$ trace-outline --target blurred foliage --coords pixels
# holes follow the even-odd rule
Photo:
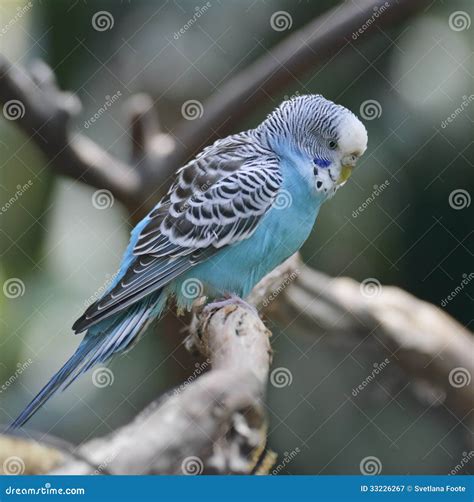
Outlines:
[[[322,210],[314,233],[303,249],[304,257],[311,265],[332,275],[348,275],[360,280],[371,277],[401,287],[438,306],[472,269],[472,206],[457,211],[449,203],[451,191],[461,189],[474,195],[473,161],[473,103],[444,128],[442,124],[473,91],[472,30],[453,31],[447,22],[452,11],[464,11],[473,17],[473,2],[459,0],[434,3],[424,14],[399,27],[360,38],[327,63],[298,80],[281,95],[270,96],[244,124],[235,124],[236,131],[253,126],[286,96],[317,92],[360,113],[363,102],[377,100],[381,116],[365,122],[369,132],[369,149],[349,184]],[[61,86],[78,94],[84,108],[74,127],[117,155],[126,156],[131,148],[123,108],[127,96],[144,90],[154,98],[161,125],[172,134],[180,118],[181,104],[188,99],[204,99],[289,33],[272,30],[269,19],[277,9],[290,12],[293,32],[338,1],[210,1],[211,7],[178,40],[173,36],[205,2],[183,1],[32,1],[34,7],[0,38],[0,48],[11,60],[26,66],[35,58],[44,58],[54,69]],[[117,204],[100,212],[91,205],[92,190],[75,181],[53,178],[41,153],[7,120],[0,122],[1,179],[2,206],[30,179],[33,185],[0,214],[1,282],[18,277],[26,288],[19,298],[0,297],[0,381],[16,376],[11,387],[0,393],[0,421],[8,422],[72,352],[78,341],[69,328],[91,297],[112,277],[126,243],[129,229],[126,212]],[[464,446],[462,426],[442,407],[428,407],[413,396],[419,394],[415,381],[407,386],[395,367],[389,367],[372,386],[357,398],[347,399],[353,389],[383,357],[373,340],[356,347],[349,341],[313,340],[310,331],[299,333],[291,327],[274,326],[275,365],[290,368],[294,379],[290,388],[270,388],[271,447],[283,456],[298,447],[300,451],[283,472],[293,473],[358,473],[361,459],[374,454],[382,461],[384,473],[446,473],[459,462]],[[148,402],[180,381],[183,363],[173,353],[182,336],[164,336],[162,324],[132,352],[113,362],[114,384],[102,390],[92,386],[90,374],[54,400],[33,420],[31,425],[76,442],[106,432],[128,420]],[[466,326],[472,323],[472,283],[444,308]],[[123,98],[87,130],[83,123],[117,90]],[[111,12],[115,23],[111,30],[95,31],[90,20],[100,10]],[[12,18],[24,2],[1,0],[1,23]],[[387,181],[388,188],[373,198],[374,188]],[[32,364],[19,375],[18,365],[31,358]],[[356,210],[369,198],[373,199],[361,213]]]

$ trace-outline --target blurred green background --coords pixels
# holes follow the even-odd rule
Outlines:
[[[369,133],[369,148],[349,184],[322,209],[314,232],[302,251],[307,263],[333,276],[347,275],[358,280],[370,278],[398,286],[438,306],[473,270],[472,224],[474,101],[455,112],[473,92],[473,2],[457,0],[449,2],[434,1],[424,13],[393,29],[349,40],[345,50],[322,66],[297,79],[283,94],[269,96],[245,123],[235,124],[235,131],[254,126],[286,96],[318,92],[361,115]],[[131,147],[123,105],[131,94],[144,91],[153,97],[162,127],[171,134],[182,119],[181,104],[190,98],[203,102],[224,83],[290,33],[339,2],[331,1],[209,1],[210,7],[182,35],[174,36],[206,2],[133,0],[129,1],[35,0],[20,18],[16,15],[28,2],[1,0],[0,25],[9,27],[0,35],[0,49],[11,61],[27,66],[38,57],[53,67],[62,88],[75,92],[84,106],[73,128],[91,137],[107,150],[125,159]],[[117,202],[102,211],[92,205],[93,188],[52,174],[40,151],[8,120],[0,119],[0,278],[3,285],[18,278],[22,295],[0,294],[0,383],[17,376],[0,393],[0,422],[9,422],[73,351],[79,340],[69,329],[87,303],[114,275],[130,231],[126,210]],[[361,460],[371,455],[380,459],[383,473],[449,473],[468,449],[466,428],[443,406],[426,401],[427,391],[420,382],[409,382],[392,364],[357,398],[347,399],[351,392],[384,357],[370,341],[355,348],[352,340],[315,342],[310,333],[272,325],[275,352],[274,367],[287,367],[292,373],[292,386],[269,389],[270,445],[282,458],[291,458],[280,472],[291,474],[359,473]],[[112,362],[113,384],[103,389],[93,385],[89,374],[51,402],[31,421],[31,427],[76,442],[106,433],[129,420],[149,402],[193,372],[195,363],[172,352],[182,339],[183,333],[167,333],[163,323],[132,352]],[[441,308],[468,327],[472,324],[473,288],[471,283]],[[91,20],[99,10],[113,14],[113,28],[103,31],[94,30]],[[290,14],[291,28],[281,31],[272,30],[270,16],[280,9]],[[121,97],[89,128],[85,123],[105,101],[119,92]],[[467,15],[465,29],[452,23],[452,14],[460,11]],[[376,188],[388,180],[388,187],[375,196]],[[369,117],[367,101],[373,102],[375,114]],[[361,211],[357,209],[369,197],[372,201]],[[455,196],[462,199],[460,208],[452,201]]]

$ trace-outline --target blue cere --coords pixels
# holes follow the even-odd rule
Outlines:
[[[313,160],[314,164],[315,164],[320,167],[325,168],[329,166],[331,162],[329,160],[320,158],[314,158]]]

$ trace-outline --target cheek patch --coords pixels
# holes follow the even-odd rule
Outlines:
[[[328,167],[331,163],[330,161],[322,158],[314,158],[313,160],[314,164],[322,168],[324,168]]]

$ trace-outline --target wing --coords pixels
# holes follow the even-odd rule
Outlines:
[[[197,264],[207,259],[223,247],[234,244],[251,236],[276,197],[282,182],[278,159],[269,155],[239,156],[225,148],[218,156],[212,151],[203,154],[178,171],[178,178],[165,197],[146,218],[146,223],[140,232],[133,248],[134,258],[125,273],[114,287],[97,302],[91,306],[72,328],[80,332],[103,319],[124,309],[148,295],[164,287],[175,278]]]

